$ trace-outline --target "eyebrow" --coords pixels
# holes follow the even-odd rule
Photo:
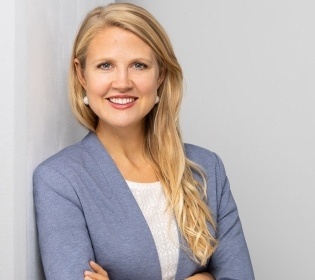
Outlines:
[[[98,58],[93,60],[92,62],[91,60],[91,64],[97,64],[103,62],[115,62],[115,59],[108,57],[101,57],[103,58]],[[152,63],[153,61],[153,59],[152,58],[136,57],[131,59],[130,58],[130,62],[137,62]]]

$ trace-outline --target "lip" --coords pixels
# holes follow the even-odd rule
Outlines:
[[[111,96],[106,98],[106,99],[113,108],[120,109],[126,109],[132,107],[135,103],[135,102],[138,98],[134,96],[126,95],[114,95],[116,96]]]

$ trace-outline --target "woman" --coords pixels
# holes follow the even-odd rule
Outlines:
[[[138,279],[254,279],[249,256],[237,211],[221,160],[213,153],[199,147],[183,144],[179,130],[179,112],[182,95],[182,72],[165,31],[147,10],[131,4],[111,4],[105,7],[99,7],[90,12],[82,24],[74,43],[70,73],[70,96],[73,110],[77,118],[90,132],[82,141],[61,151],[40,165],[34,173],[34,194],[41,255],[47,279]]]

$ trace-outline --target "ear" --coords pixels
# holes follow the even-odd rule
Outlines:
[[[164,67],[161,67],[158,79],[157,83],[158,81],[158,88],[159,88],[161,84],[164,80],[165,76],[165,71]]]
[[[82,67],[81,66],[80,62],[76,57],[74,60],[74,63],[76,70],[77,77],[81,85],[85,90],[86,87],[86,81],[84,77],[84,71]]]

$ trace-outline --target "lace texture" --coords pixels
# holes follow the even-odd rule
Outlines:
[[[143,214],[152,234],[157,250],[161,267],[162,279],[165,280],[174,280],[176,275],[179,252],[177,227],[174,216],[167,211],[167,205],[165,196],[160,182],[148,183],[141,183],[126,181],[138,204]]]

